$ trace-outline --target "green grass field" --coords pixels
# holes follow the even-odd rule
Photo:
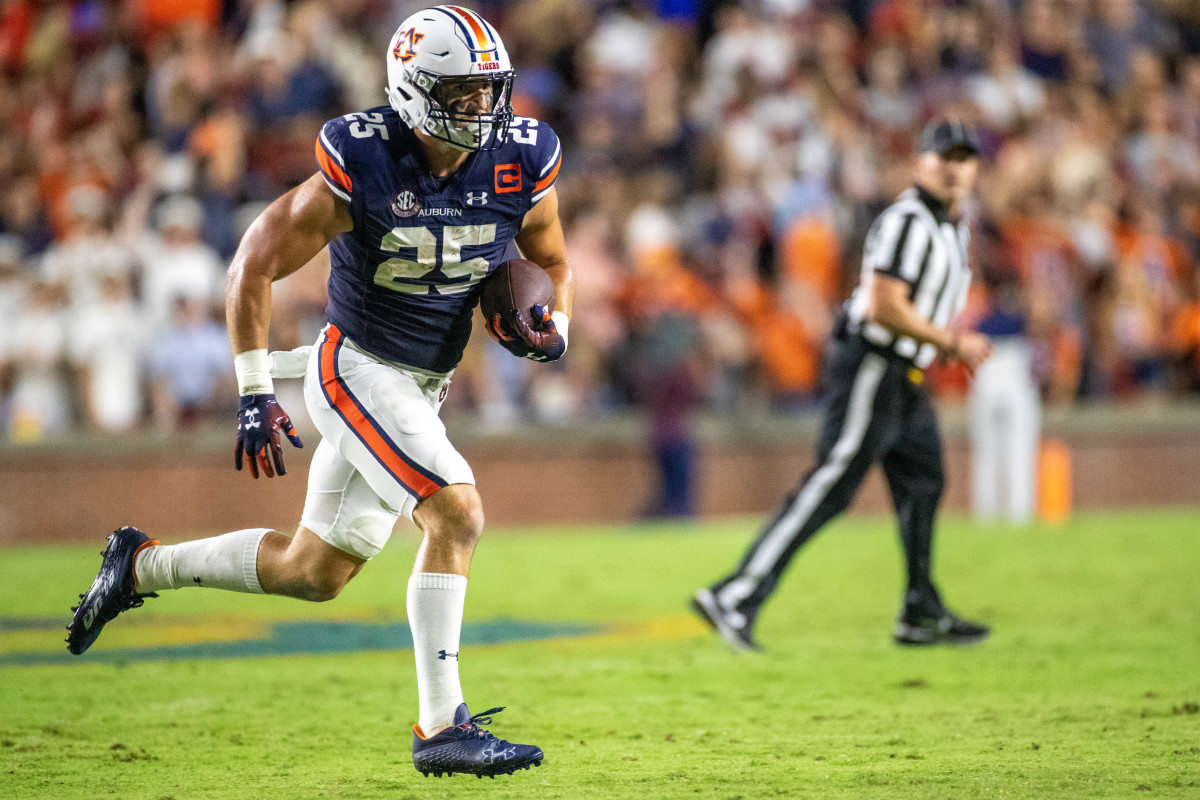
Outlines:
[[[201,590],[171,592],[114,622],[89,654],[67,661],[61,640],[74,594],[87,588],[99,561],[96,546],[0,551],[0,798],[418,798],[480,796],[503,798],[903,798],[1200,796],[1200,510],[1089,515],[1056,529],[982,529],[950,518],[942,523],[937,559],[942,586],[954,608],[995,625],[993,639],[971,649],[898,649],[888,639],[901,588],[901,561],[891,519],[846,518],[829,529],[797,561],[760,621],[764,655],[734,654],[687,613],[691,590],[730,568],[758,521],[748,519],[656,526],[494,531],[479,548],[468,593],[467,619],[480,640],[563,633],[567,636],[463,647],[462,676],[472,710],[508,705],[491,727],[501,737],[540,744],[547,756],[542,768],[495,780],[422,778],[410,765],[410,739],[417,706],[411,652],[388,643],[403,643],[405,584],[417,540],[402,533],[334,602],[322,605]],[[225,657],[265,641],[289,655]]]

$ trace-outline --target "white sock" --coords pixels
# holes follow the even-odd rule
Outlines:
[[[415,573],[410,577],[407,592],[407,611],[413,638],[419,697],[419,727],[427,737],[453,724],[455,711],[463,701],[458,668],[459,645],[467,581],[466,576],[438,573]]]
[[[217,588],[240,592],[263,593],[257,574],[257,555],[260,542],[269,529],[258,528],[238,531],[214,537],[173,545],[160,545],[147,547],[138,554],[134,567],[137,590],[141,594],[190,586]]]

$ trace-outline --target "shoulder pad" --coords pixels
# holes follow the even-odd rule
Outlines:
[[[549,125],[536,119],[525,117],[515,117],[508,132],[508,146],[513,148],[528,177],[528,189],[531,203],[538,203],[553,187],[561,165],[562,155],[559,138]]]

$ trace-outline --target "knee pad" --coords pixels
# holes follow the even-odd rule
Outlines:
[[[309,484],[301,524],[329,544],[354,556],[368,560],[378,553],[386,543],[400,512],[386,505],[367,483],[365,478],[322,440],[310,466]]]

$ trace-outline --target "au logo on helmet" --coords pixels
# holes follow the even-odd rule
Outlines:
[[[401,31],[397,36],[396,44],[392,51],[394,57],[404,63],[411,61],[417,54],[416,45],[424,36],[424,34],[416,32],[415,28],[411,27]]]

